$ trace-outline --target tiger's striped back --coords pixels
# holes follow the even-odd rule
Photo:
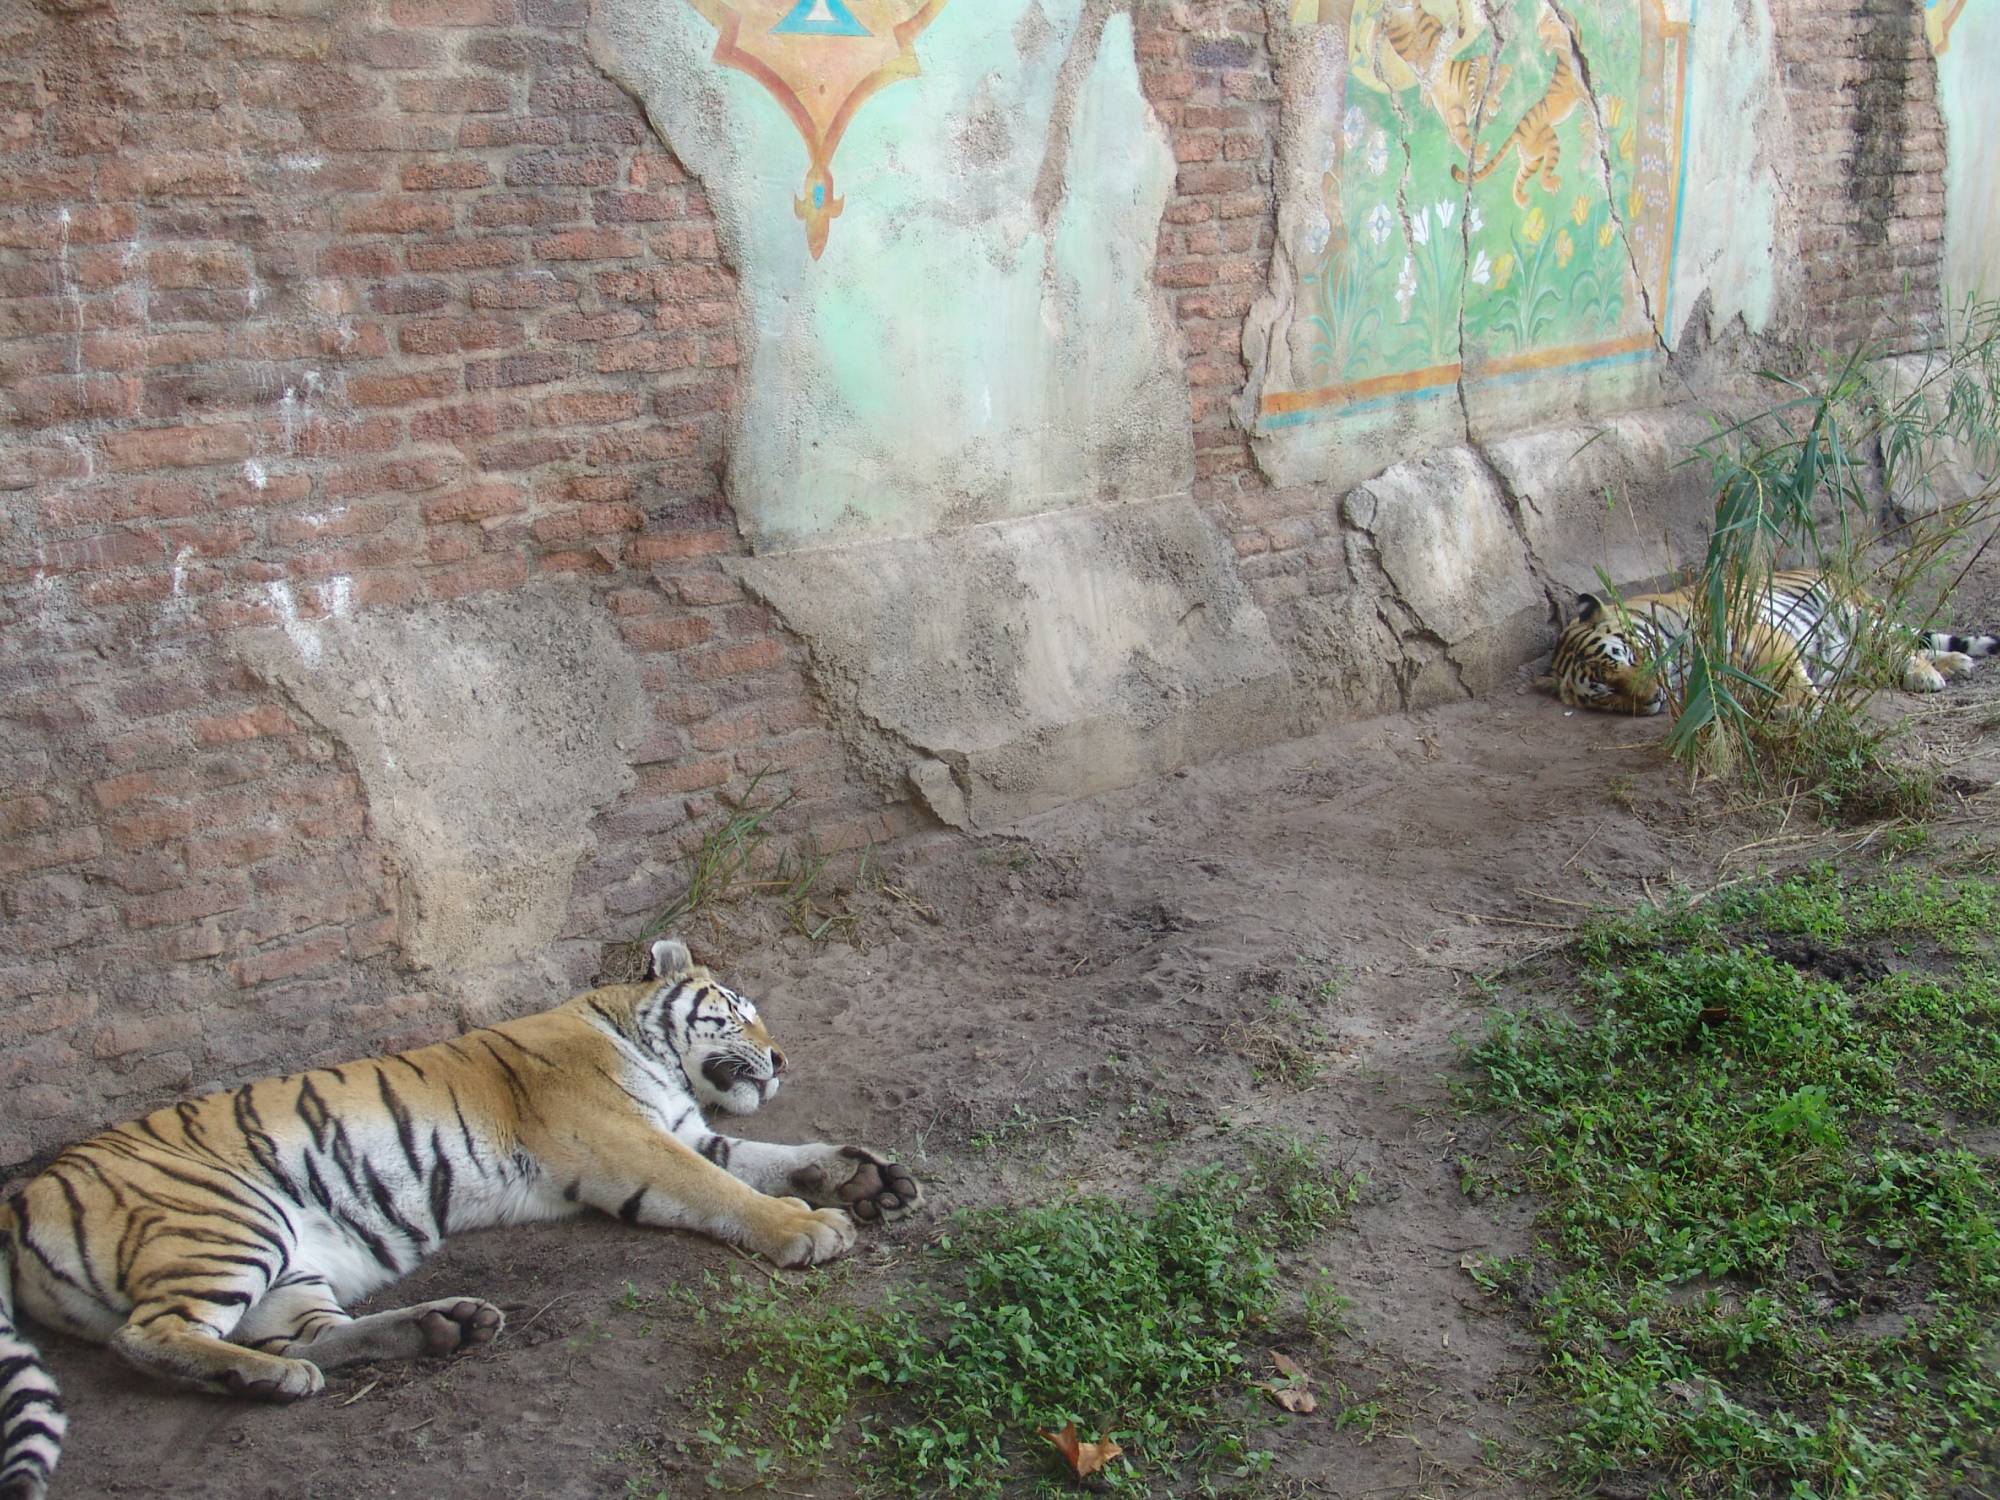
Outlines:
[[[1634,597],[1613,608],[1589,593],[1579,597],[1577,614],[1560,632],[1551,667],[1539,684],[1572,706],[1643,715],[1660,713],[1683,682],[1687,669],[1686,638],[1699,604],[1693,587]],[[1879,606],[1866,595],[1809,569],[1774,570],[1757,594],[1752,611],[1732,625],[1729,644],[1732,665],[1767,682],[1779,707],[1798,707],[1811,702],[1821,687],[1848,672],[1865,637],[1887,626]],[[1974,660],[2000,652],[2000,637],[1936,632],[1912,637],[1891,626],[1908,645],[1896,651],[1899,685],[1911,692],[1939,691],[1947,677],[1969,670]]]
[[[454,1232],[600,1210],[636,1224],[695,1228],[793,1267],[834,1258],[853,1245],[855,1216],[877,1222],[914,1209],[922,1194],[908,1172],[862,1147],[737,1141],[707,1128],[704,1106],[747,1114],[776,1093],[786,1064],[753,1004],[692,963],[683,944],[664,940],[653,947],[658,982],[596,989],[553,1009],[409,1052],[255,1082],[158,1110],[66,1149],[0,1210],[0,1500],[42,1500],[65,1430],[54,1380],[15,1324],[16,1314],[110,1347],[138,1369],[192,1389],[286,1401],[318,1393],[324,1366],[452,1353],[490,1341],[504,1324],[499,1308],[477,1298],[456,1297],[355,1317],[345,1307],[413,1269]]]

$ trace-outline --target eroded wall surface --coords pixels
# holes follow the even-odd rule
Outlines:
[[[1937,60],[1938,92],[1950,148],[1945,171],[1946,214],[1945,282],[1948,299],[1956,307],[1968,300],[2000,297],[2000,130],[1996,130],[1992,104],[1996,77],[2000,77],[2000,9],[1987,0],[1932,0],[1924,9],[1926,37]]]
[[[1803,338],[1835,345],[1904,327],[1987,275],[1991,131],[1977,89],[1991,0],[1675,0],[282,0],[39,0],[0,7],[0,1037],[0,1169],[186,1090],[423,1040],[555,999],[601,972],[681,887],[683,855],[748,795],[791,797],[773,835],[837,852],[950,826],[984,830],[1065,799],[1332,720],[1493,691],[1548,643],[1558,602],[1597,577],[1657,578],[1700,544],[1710,502],[1681,456],[1703,428],[1698,401]]]
[[[1152,275],[1158,227],[1176,167],[1167,134],[1142,93],[1129,15],[1084,15],[1084,0],[826,0],[825,4],[603,0],[593,11],[592,55],[645,102],[652,122],[705,184],[741,280],[746,384],[734,421],[728,492],[741,524],[760,547],[912,534],[1097,501],[1186,494],[1193,476],[1176,330]]]

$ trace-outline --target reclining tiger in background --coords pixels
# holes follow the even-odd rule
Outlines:
[[[1668,593],[1637,596],[1610,607],[1594,594],[1579,595],[1577,615],[1560,633],[1550,670],[1537,684],[1572,706],[1639,715],[1662,713],[1686,668],[1675,643],[1684,640],[1697,603],[1694,587]],[[1778,708],[1801,708],[1849,667],[1858,638],[1887,626],[1874,599],[1810,570],[1774,571],[1762,596],[1758,622],[1731,642],[1734,665],[1769,681]],[[1942,691],[1946,680],[1971,670],[1975,660],[2000,652],[2000,636],[1913,632],[1899,671],[1900,687],[1914,693]]]
[[[66,1422],[50,1372],[13,1325],[14,1305],[49,1327],[104,1343],[140,1370],[195,1389],[287,1402],[322,1390],[322,1370],[351,1362],[442,1355],[491,1341],[504,1324],[499,1308],[474,1297],[450,1297],[354,1319],[343,1307],[411,1271],[452,1233],[600,1210],[635,1224],[694,1229],[794,1268],[832,1260],[853,1247],[856,1224],[900,1216],[919,1205],[922,1191],[904,1168],[859,1146],[762,1144],[709,1132],[703,1106],[748,1114],[776,1094],[786,1062],[751,1002],[717,983],[676,941],[652,946],[654,981],[587,991],[558,1008],[409,1052],[263,1081],[166,1108],[68,1149],[0,1209],[0,1500],[41,1500],[58,1457]]]

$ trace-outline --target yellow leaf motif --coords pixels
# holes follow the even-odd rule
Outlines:
[[[1614,236],[1614,227],[1611,221],[1607,218],[1606,222],[1601,226],[1597,238],[1597,242],[1600,247],[1609,246]]]
[[[1567,229],[1560,229],[1555,242],[1556,256],[1558,267],[1566,267],[1574,255],[1574,246]]]
[[[1623,99],[1617,96],[1612,96],[1607,99],[1605,107],[1607,122],[1611,127],[1615,128],[1622,123],[1625,110],[1625,105]]]
[[[1504,289],[1510,277],[1514,261],[1512,254],[1508,253],[1500,256],[1493,266],[1492,279],[1495,290]]]
[[[1622,160],[1629,164],[1635,159],[1635,142],[1634,133],[1628,130],[1622,136],[1619,143],[1619,152]]]
[[[1647,202],[1644,190],[1635,188],[1630,195],[1628,202],[1628,217],[1635,220],[1643,216]]]
[[[1543,237],[1547,228],[1546,218],[1538,205],[1531,208],[1521,227],[1521,236],[1529,244],[1538,243]]]
[[[1585,223],[1589,215],[1591,206],[1587,197],[1579,194],[1574,201],[1571,212],[1571,218],[1576,225],[1581,226]]]

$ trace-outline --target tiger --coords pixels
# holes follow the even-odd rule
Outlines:
[[[1637,596],[1610,607],[1594,593],[1578,595],[1575,614],[1559,634],[1550,670],[1536,684],[1571,706],[1644,716],[1661,714],[1686,671],[1681,650],[1696,608],[1696,588],[1688,587],[1667,593]],[[1731,646],[1735,666],[1768,682],[1775,708],[1793,711],[1808,705],[1850,665],[1858,638],[1884,628],[1881,607],[1869,595],[1812,570],[1774,571],[1760,596],[1758,622]],[[1914,635],[1900,662],[1899,681],[1905,692],[1941,692],[1948,680],[1972,670],[1975,661],[2000,652],[2000,635],[1925,632]]]
[[[1379,22],[1381,37],[1417,76],[1425,97],[1444,123],[1449,139],[1468,160],[1477,152],[1471,123],[1483,110],[1488,91],[1490,54],[1454,58],[1448,53],[1459,37],[1459,28],[1449,26],[1418,4],[1411,3],[1383,11]],[[1495,95],[1506,81],[1507,69],[1494,68],[1490,84]]]
[[[144,1373],[193,1390],[286,1402],[320,1393],[325,1370],[354,1362],[441,1356],[491,1343],[505,1327],[501,1309],[476,1296],[452,1296],[354,1318],[344,1307],[408,1273],[453,1234],[598,1210],[631,1224],[692,1229],[791,1268],[829,1262],[853,1248],[860,1223],[897,1219],[920,1206],[923,1191],[904,1166],[859,1145],[751,1143],[708,1130],[705,1107],[747,1115],[776,1095],[787,1064],[752,1000],[720,984],[678,939],[653,943],[647,981],[588,990],[556,1008],[410,1051],[258,1081],[158,1110],[65,1150],[0,1208],[0,1500],[42,1500],[59,1457],[67,1420],[51,1372],[15,1324],[17,1310],[46,1327],[103,1344]]]
[[[1558,173],[1562,153],[1557,130],[1586,95],[1572,64],[1572,39],[1566,26],[1551,7],[1545,7],[1537,23],[1537,35],[1555,60],[1554,72],[1542,98],[1528,108],[1504,142],[1472,171],[1470,180],[1477,183],[1494,171],[1510,150],[1517,152],[1518,169],[1513,189],[1513,200],[1521,210],[1529,208],[1528,186],[1539,171],[1542,190],[1552,194],[1561,191],[1562,180]],[[1453,178],[1462,184],[1468,180],[1464,167],[1453,165]]]

